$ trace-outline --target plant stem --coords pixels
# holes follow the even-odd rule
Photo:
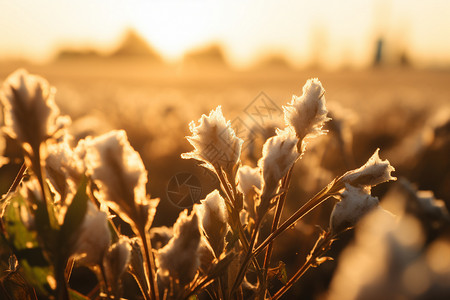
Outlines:
[[[292,167],[284,178],[281,187],[284,191],[283,194],[279,196],[279,200],[278,200],[274,216],[272,225],[271,232],[272,233],[278,228],[281,217],[282,212],[290,183],[292,171]],[[271,241],[268,245],[266,251],[263,269],[265,270],[265,273],[267,273],[267,269],[269,265],[273,247],[273,241]]]
[[[139,228],[138,231],[141,238],[144,251],[144,255],[146,263],[148,276],[147,280],[149,280],[148,285],[150,288],[150,299],[155,300],[159,300],[159,296],[158,289],[156,282],[155,265],[153,255],[151,252],[151,243],[149,237],[145,228]]]
[[[253,256],[253,251],[254,245],[256,241],[260,224],[260,220],[257,220],[254,231],[253,231],[250,243],[243,262],[239,270],[230,292],[230,298],[237,289],[241,283],[244,278],[248,265]],[[264,277],[261,277],[260,280]]]
[[[279,197],[276,208],[273,220],[271,230],[271,234],[278,228],[280,221],[285,201],[290,184],[293,166],[292,166],[282,181],[281,188],[283,189],[283,193]],[[264,280],[261,287],[261,292],[266,291],[267,281],[267,275],[270,262],[273,248],[273,239],[267,246],[263,266],[263,272],[264,272],[263,276]]]
[[[65,265],[63,260],[55,265],[55,273],[56,285],[57,283],[56,289],[57,299],[64,300],[68,300],[70,299],[67,282],[65,275]]]
[[[32,170],[34,171],[39,183],[41,189],[42,197],[42,203],[44,204],[44,208],[45,217],[48,221],[48,226],[49,224],[50,229],[56,229],[59,227],[53,210],[53,204],[48,202],[52,199],[51,198],[50,193],[47,186],[45,182],[45,178],[46,178],[44,169],[41,163],[41,159],[40,152],[37,153],[32,162]]]
[[[276,300],[278,299],[293,286],[293,284],[301,278],[309,268],[315,266],[317,258],[319,258],[323,255],[329,250],[334,239],[332,234],[328,232],[321,235],[317,241],[311,252],[308,256],[305,262],[300,268],[289,280],[272,298],[272,300]]]
[[[254,255],[258,255],[266,247],[277,237],[287,229],[298,221],[304,216],[331,196],[336,192],[335,180],[334,180],[319,192],[312,198],[295,212],[295,213],[284,222],[259,245],[254,251]]]
[[[16,188],[17,188],[20,183],[27,168],[25,162],[21,164],[21,166],[12,184],[8,190],[6,195],[8,195],[13,192],[14,192]]]
[[[234,193],[230,189],[230,185],[226,179],[223,175],[221,168],[216,168],[216,173],[218,176],[221,183],[222,187],[226,194],[228,198],[228,202],[230,203],[231,210],[231,214],[230,218],[233,223],[237,226],[238,234],[240,241],[243,246],[246,253],[246,257],[248,256],[252,261],[255,267],[257,275],[259,280],[262,280],[262,272],[257,260],[254,255],[248,255],[252,254],[254,243],[250,248],[250,244],[247,238],[243,227],[240,220],[239,212],[235,208],[235,200],[236,198]],[[256,234],[258,229],[255,225],[254,237],[256,242]],[[232,229],[235,230],[234,226],[231,226]],[[232,189],[235,191],[235,188]]]
[[[22,179],[27,168],[25,162],[23,162],[12,184],[8,190],[6,194],[6,196],[1,199],[1,202],[6,201],[9,195],[16,190]],[[3,235],[5,232],[3,221],[3,218],[0,218],[0,231]],[[0,217],[2,213],[2,211],[1,210],[0,213]]]

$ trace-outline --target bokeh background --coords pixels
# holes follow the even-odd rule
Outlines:
[[[133,146],[141,155],[149,173],[149,190],[153,197],[161,197],[161,202],[154,225],[172,225],[178,214],[189,202],[177,205],[168,193],[170,180],[180,174],[192,174],[200,183],[201,193],[193,197],[199,200],[219,184],[211,174],[197,166],[195,162],[182,160],[180,154],[191,150],[184,136],[189,135],[189,123],[221,104],[225,115],[247,140],[242,161],[255,167],[263,140],[273,133],[273,128],[283,121],[279,114],[270,114],[260,106],[262,96],[278,111],[295,95],[301,95],[303,85],[309,77],[318,77],[325,88],[327,103],[334,120],[328,124],[329,134],[312,144],[296,168],[286,210],[287,215],[336,176],[363,164],[379,146],[382,159],[387,158],[396,168],[396,176],[406,178],[419,189],[430,190],[449,205],[450,195],[450,2],[445,0],[417,1],[396,0],[300,1],[210,1],[108,0],[50,1],[17,0],[0,2],[0,82],[19,67],[43,76],[57,89],[56,101],[63,113],[71,116],[73,122],[71,130],[76,139],[105,132],[111,129],[125,129]],[[326,205],[284,238],[285,245],[276,254],[298,266],[312,245],[301,242],[315,231],[313,224],[327,225],[331,205]],[[331,275],[322,269],[322,282],[313,277],[294,291],[311,298],[325,290]],[[1,193],[5,192],[20,164],[13,162],[1,169]],[[259,127],[249,111],[258,107],[267,122]],[[373,189],[373,193],[382,199],[390,184]],[[6,144],[9,155],[21,157],[14,145]],[[185,185],[179,196],[192,195]]]

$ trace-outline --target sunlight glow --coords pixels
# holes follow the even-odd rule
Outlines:
[[[375,40],[382,35],[387,50],[396,55],[406,53],[420,63],[431,64],[450,64],[450,27],[445,12],[450,10],[450,1],[436,0],[427,2],[399,0],[369,1],[302,1],[283,0],[279,1],[258,1],[254,0],[240,1],[157,1],[135,0],[127,2],[116,0],[81,0],[76,2],[43,0],[38,2],[30,0],[0,2],[0,22],[2,26],[2,38],[0,42],[0,59],[25,57],[40,61],[51,59],[61,47],[82,48],[96,48],[107,54],[117,46],[117,40],[127,28],[134,28],[148,40],[151,46],[171,62],[179,61],[188,50],[215,43],[223,46],[231,62],[238,66],[250,65],[262,57],[274,52],[286,56],[288,60],[298,66],[306,66],[318,61],[327,65],[352,65],[357,66],[370,64],[375,50]]]

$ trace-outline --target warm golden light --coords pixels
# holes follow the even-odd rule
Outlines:
[[[450,63],[450,28],[446,14],[450,9],[450,2],[442,0],[428,2],[418,1],[331,1],[289,1],[263,2],[254,0],[242,2],[234,1],[152,1],[136,0],[131,2],[102,0],[65,2],[23,0],[19,1],[3,1],[0,5],[0,17],[2,29],[2,37],[0,41],[0,55],[4,58],[29,58],[42,61],[52,58],[61,47],[82,48],[95,48],[106,54],[117,47],[117,40],[126,28],[133,28],[147,39],[150,44],[169,62],[179,61],[188,50],[217,42],[224,46],[229,61],[236,67],[247,67],[272,52],[286,56],[289,62],[301,67],[317,64],[328,67],[349,66],[366,66],[372,64],[377,39],[381,38],[385,60],[396,61],[400,57],[411,59],[419,65],[441,65]]]

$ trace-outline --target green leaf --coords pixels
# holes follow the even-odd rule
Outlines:
[[[27,282],[33,286],[38,294],[45,297],[49,297],[52,293],[52,289],[50,285],[55,282],[52,268],[48,262],[44,253],[37,240],[37,233],[28,229],[22,222],[20,211],[24,212],[28,209],[24,199],[18,192],[11,199],[10,204],[6,207],[4,216],[5,222],[5,236],[9,245],[19,261],[20,268]]]
[[[67,210],[64,220],[62,227],[61,225],[60,235],[61,241],[63,245],[67,246],[69,240],[73,235],[74,233],[79,227],[83,221],[87,210],[87,205],[88,197],[86,193],[87,179],[88,178],[84,177],[79,186],[76,194]]]

